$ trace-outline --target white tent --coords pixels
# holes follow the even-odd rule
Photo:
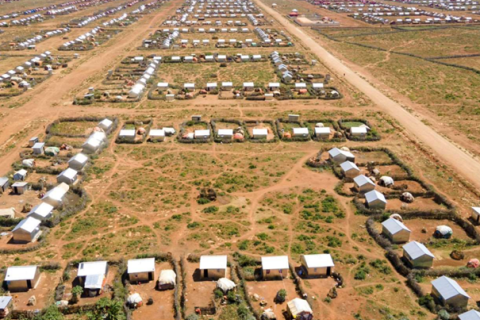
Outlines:
[[[304,313],[314,314],[310,306],[307,301],[299,298],[295,298],[287,303],[288,308],[290,312],[294,318],[298,315]]]
[[[236,284],[232,281],[226,278],[220,278],[217,282],[217,287],[220,289],[225,293],[229,291],[234,289],[236,286]]]
[[[384,186],[392,186],[394,185],[394,181],[393,178],[392,178],[388,176],[382,176],[380,179],[380,180]]]
[[[176,275],[174,271],[172,270],[162,270],[159,279],[159,284],[162,285],[170,285],[175,286],[176,282]]]
[[[134,293],[127,297],[127,303],[130,305],[137,305],[143,301],[139,293]]]

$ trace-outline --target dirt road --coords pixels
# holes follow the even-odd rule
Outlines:
[[[404,109],[401,105],[389,98],[373,86],[366,80],[358,74],[354,72],[338,59],[321,46],[309,35],[298,27],[294,25],[279,13],[261,2],[256,1],[259,6],[278,21],[293,35],[301,39],[304,45],[311,49],[325,65],[338,75],[337,77],[342,78],[367,96],[377,105],[378,109],[394,117],[406,130],[422,143],[426,145],[433,150],[440,159],[452,167],[467,180],[480,189],[480,181],[476,178],[480,176],[480,162],[476,159],[443,137],[434,130],[425,124],[421,120]]]

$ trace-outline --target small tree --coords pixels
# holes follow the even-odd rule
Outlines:
[[[74,304],[78,303],[79,302],[79,298],[83,293],[83,289],[82,287],[77,285],[73,288],[72,289],[72,294],[71,303]]]
[[[286,290],[284,289],[282,289],[278,291],[276,296],[276,300],[278,303],[282,303],[285,302],[287,294]]]
[[[215,297],[216,299],[220,299],[223,298],[224,295],[222,290],[220,289],[216,289],[214,292]]]
[[[227,294],[227,298],[230,303],[235,303],[237,299],[236,296],[235,292],[232,290],[230,290]]]
[[[199,320],[199,317],[195,314],[194,313],[190,314],[189,316],[187,316],[186,320]]]
[[[249,312],[247,308],[244,304],[242,304],[238,307],[237,312],[237,313],[240,319],[244,320],[248,318]]]
[[[437,315],[438,315],[438,319],[442,320],[446,320],[450,319],[450,314],[444,309],[443,309],[439,311]]]

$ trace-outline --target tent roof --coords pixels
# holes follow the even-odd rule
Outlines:
[[[73,162],[73,161],[77,162],[82,163],[82,164],[87,162],[88,161],[88,157],[84,154],[83,153],[79,153],[77,154],[71,158],[68,162]]]
[[[333,158],[341,154],[349,158],[355,158],[355,157],[352,153],[348,151],[340,150],[341,149],[334,147],[336,148],[332,148],[334,149],[329,150],[329,155]]]
[[[480,312],[479,312],[475,310],[471,310],[469,311],[468,311],[459,315],[458,316],[459,320],[480,320]]]
[[[165,130],[163,129],[150,129],[150,131],[149,135],[152,136],[165,136]]]
[[[362,186],[369,184],[370,185],[374,185],[375,187],[375,184],[371,179],[364,175],[359,175],[353,179],[355,184],[361,187]]]
[[[27,232],[32,233],[41,223],[41,221],[31,217],[27,217],[21,221],[17,225],[12,231],[13,232],[17,231],[17,230],[21,229]]]
[[[10,296],[0,296],[0,310],[5,310],[11,302],[12,301],[12,297]]]
[[[29,215],[34,213],[39,216],[46,217],[53,211],[54,207],[48,203],[42,202],[42,203],[34,207],[28,214]]]
[[[387,201],[384,195],[376,190],[372,190],[372,191],[366,193],[365,196],[367,203],[370,203],[374,201],[379,200],[385,203],[387,203]]]
[[[103,274],[89,274],[91,275],[87,275],[85,281],[84,288],[89,289],[101,289],[102,287],[103,281],[105,277],[105,275]]]
[[[200,257],[200,268],[201,270],[208,269],[226,269],[227,267],[227,256],[225,255],[205,255]]]
[[[287,303],[288,307],[291,312],[293,316],[295,316],[303,312],[311,313],[312,314],[313,312],[309,304],[306,300],[298,298],[295,298]]]
[[[59,201],[61,201],[64,195],[68,192],[69,188],[69,186],[65,183],[62,182],[62,183],[57,186],[46,193],[42,199],[43,200],[49,198]]]
[[[311,254],[309,255],[304,255],[304,259],[307,267],[310,268],[334,267],[334,263],[332,258],[330,254]]]
[[[77,276],[81,277],[81,276],[106,274],[107,270],[107,262],[105,261],[93,261],[91,262],[83,262],[79,264],[78,269]]]
[[[453,297],[460,295],[470,298],[470,296],[460,287],[456,281],[448,277],[444,276],[441,277],[436,279],[431,282],[433,287],[437,290],[444,300],[447,300]]]
[[[395,219],[391,218],[390,218],[382,222],[382,226],[386,229],[392,234],[395,234],[403,230],[410,231],[403,223]]]
[[[416,241],[412,241],[403,246],[404,251],[414,260],[418,258],[426,255],[431,257],[434,258],[434,255],[427,249],[425,245]]]
[[[293,133],[296,134],[307,134],[309,133],[308,128],[302,127],[295,127],[297,128],[293,128]]]
[[[480,215],[480,207],[471,207],[473,211],[476,215]]]
[[[78,173],[77,171],[71,168],[67,168],[67,169],[61,172],[58,177],[59,177],[63,176],[69,179],[75,179]]]
[[[357,171],[359,171],[360,170],[356,164],[350,161],[347,161],[342,163],[341,162],[340,166],[343,171],[346,172],[353,169]],[[329,129],[331,128],[326,127]]]
[[[237,286],[236,285],[233,281],[226,278],[220,278],[217,282],[217,287],[221,289],[221,290],[225,292],[233,289]]]
[[[253,135],[266,135],[268,134],[268,130],[265,128],[254,128],[253,131]]]
[[[9,281],[28,280],[34,280],[37,269],[37,266],[12,266],[7,269],[5,277],[5,281]]]
[[[171,284],[175,285],[176,281],[176,275],[174,271],[172,270],[162,270],[159,279],[159,283],[162,284]]]
[[[261,259],[262,265],[262,269],[267,270],[288,269],[289,265],[288,256],[270,256],[268,257],[262,257]]]
[[[155,258],[147,258],[143,259],[136,259],[128,260],[128,264],[127,271],[128,274],[132,273],[153,272],[155,271]]]

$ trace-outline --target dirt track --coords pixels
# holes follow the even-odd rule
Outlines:
[[[401,105],[389,98],[373,86],[361,75],[354,72],[341,61],[326,50],[300,28],[294,25],[279,13],[261,2],[262,1],[256,1],[259,6],[278,21],[293,35],[301,39],[304,45],[311,49],[325,65],[329,67],[336,74],[338,78],[342,78],[362,92],[377,105],[380,110],[392,116],[405,128],[408,133],[412,134],[422,143],[426,145],[434,151],[438,157],[451,166],[466,179],[474,185],[480,188],[480,181],[474,178],[480,176],[480,162],[443,137],[430,127],[424,124],[421,120],[404,109]]]

